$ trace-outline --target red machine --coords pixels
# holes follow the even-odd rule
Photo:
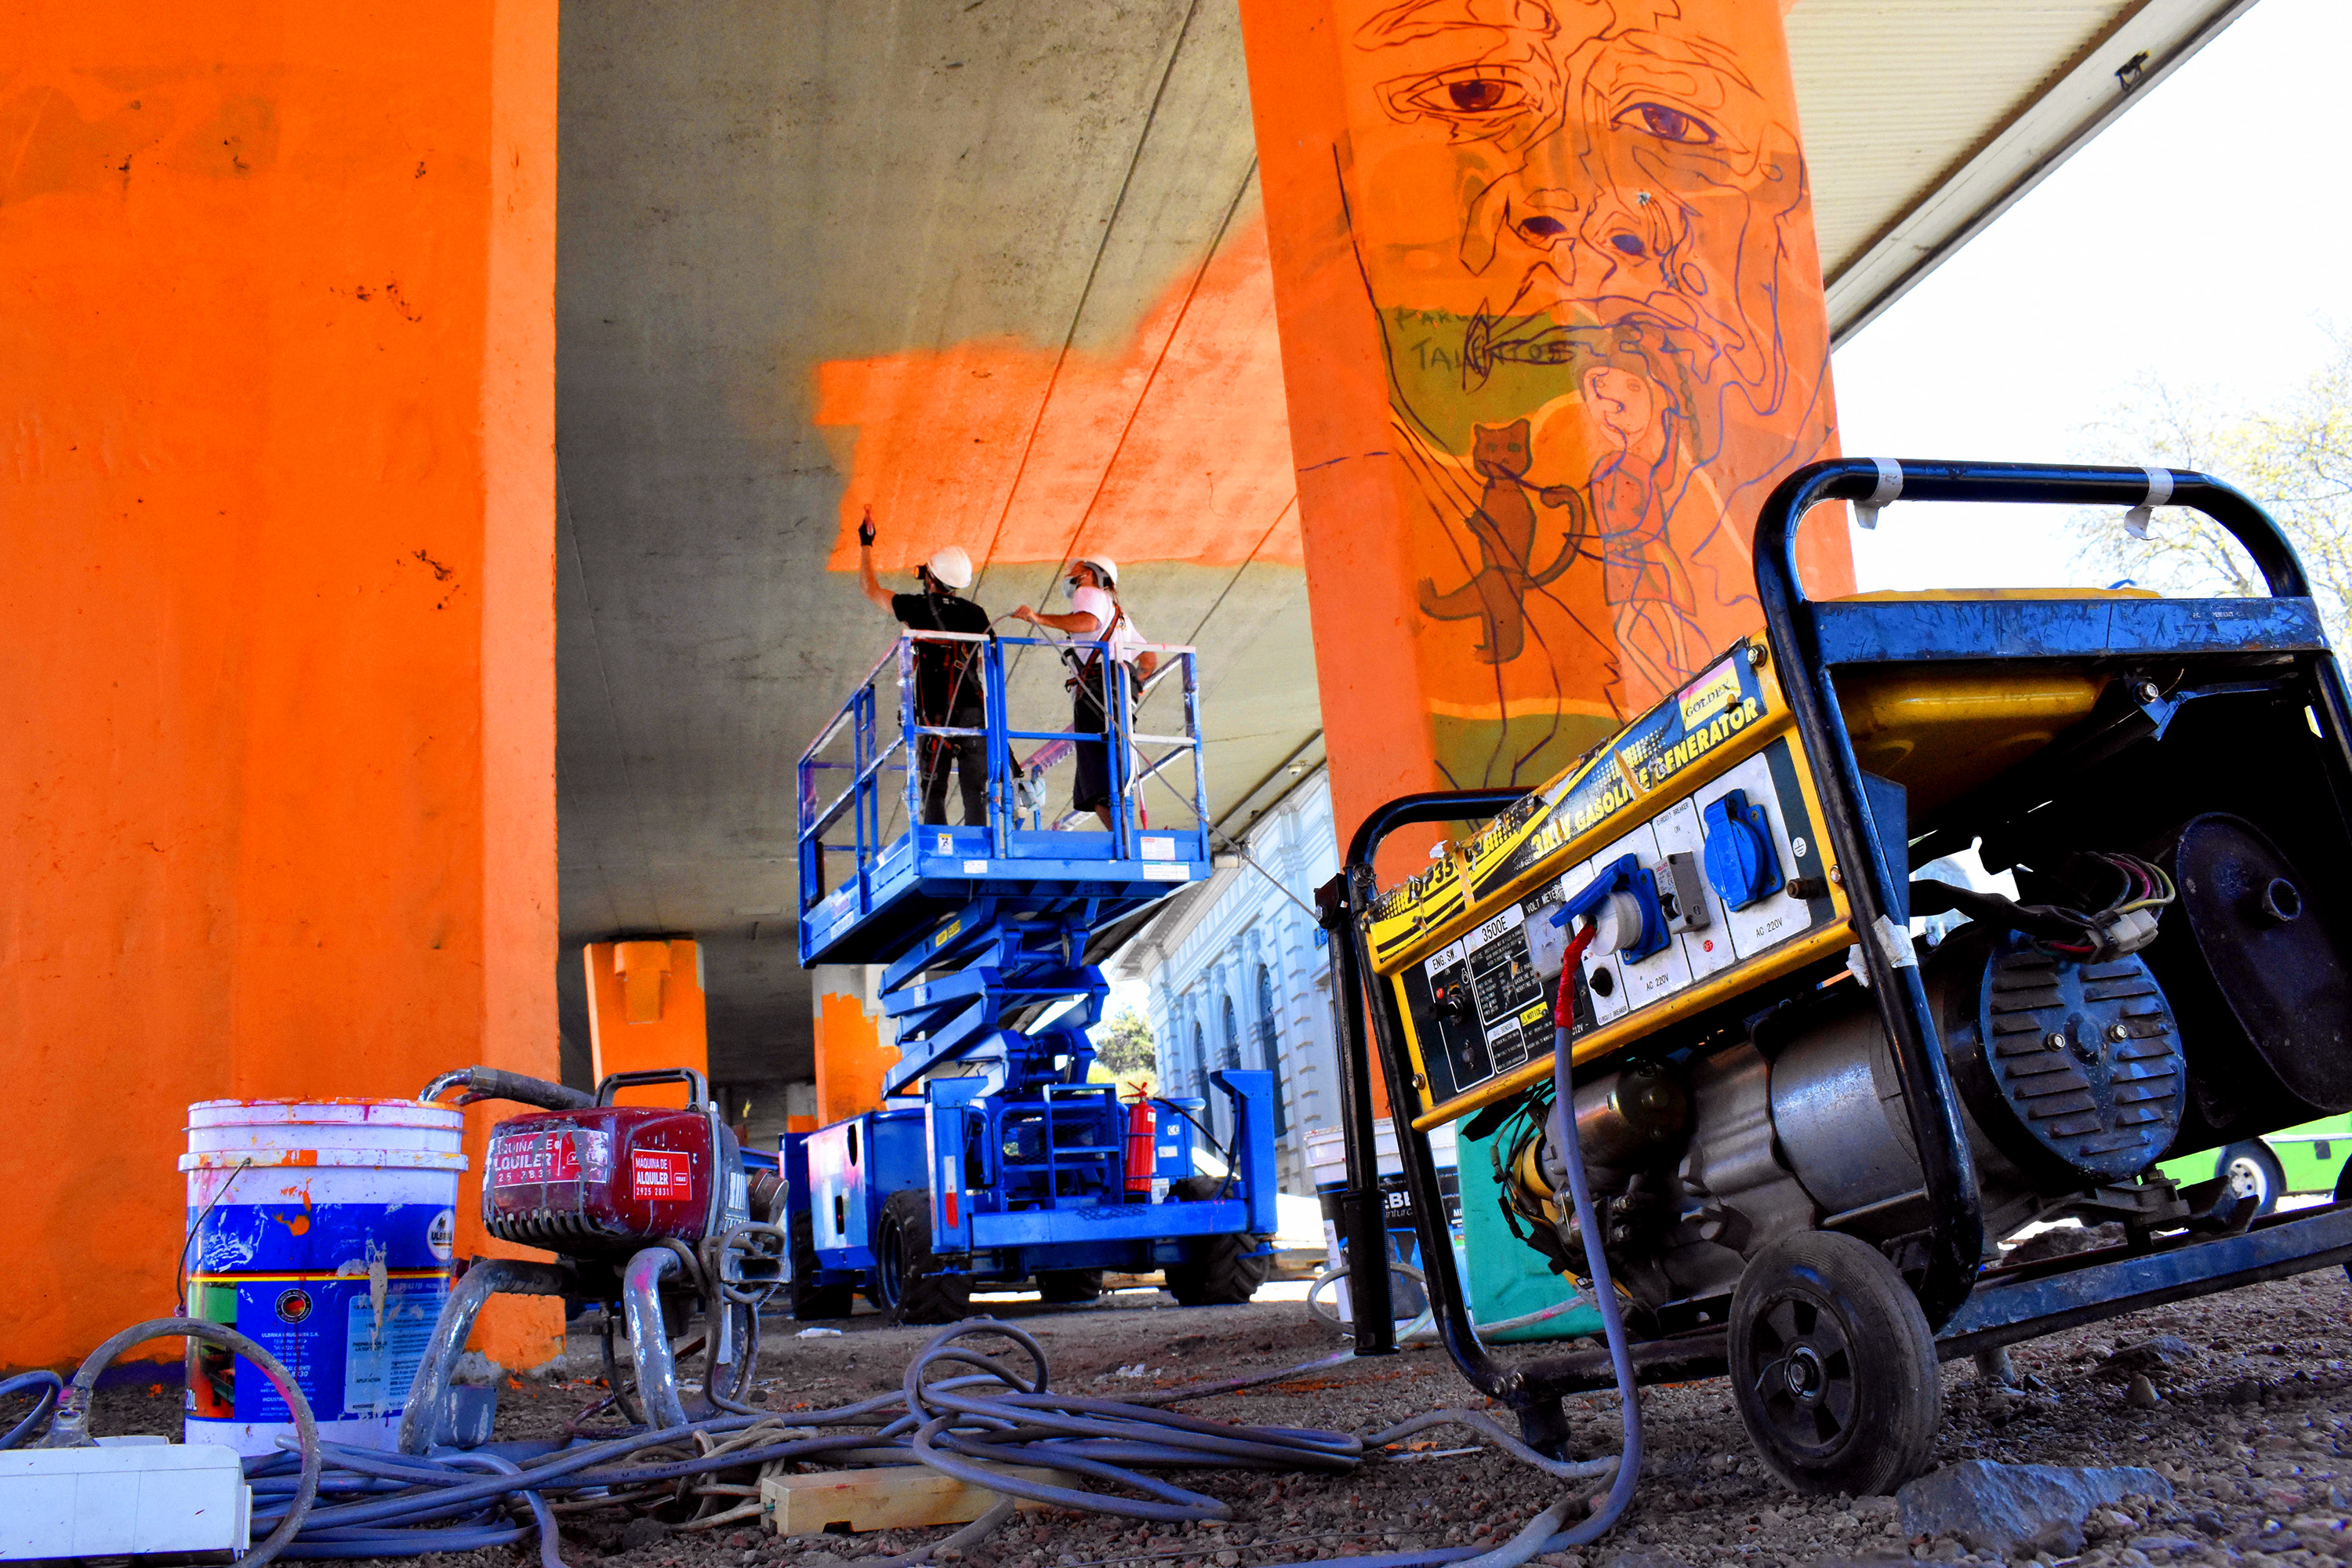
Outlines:
[[[492,1132],[482,1199],[485,1228],[503,1240],[553,1250],[582,1260],[625,1258],[649,1242],[673,1239],[694,1245],[751,1220],[751,1195],[736,1139],[709,1102],[697,1073],[679,1071],[621,1074],[607,1079],[589,1108],[529,1113],[499,1124]],[[614,1105],[614,1092],[636,1083],[688,1081],[695,1103],[688,1109]]]
[[[627,1412],[613,1344],[617,1306],[631,1344],[645,1420],[661,1428],[683,1426],[693,1413],[678,1383],[671,1342],[700,1314],[710,1363],[695,1405],[740,1412],[757,1363],[760,1306],[789,1279],[781,1180],[772,1172],[748,1179],[740,1145],[713,1104],[702,1074],[685,1068],[611,1075],[591,1094],[494,1069],[475,1067],[436,1078],[420,1098],[429,1101],[462,1087],[467,1100],[506,1099],[542,1108],[499,1123],[491,1132],[482,1197],[484,1226],[493,1237],[559,1254],[554,1264],[476,1258],[444,1308],[411,1392],[399,1438],[403,1452],[423,1453],[447,1425],[450,1377],[482,1302],[494,1292],[562,1296],[570,1303],[604,1302],[606,1373]],[[614,1105],[616,1092],[635,1085],[685,1083],[689,1100],[685,1109]]]

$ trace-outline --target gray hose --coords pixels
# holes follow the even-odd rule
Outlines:
[[[590,1109],[598,1103],[595,1095],[550,1081],[482,1066],[477,1066],[444,1073],[432,1079],[417,1098],[421,1102],[434,1103],[451,1089],[462,1087],[468,1091],[459,1103],[492,1099],[505,1100],[553,1110]]]
[[[943,1540],[902,1554],[866,1561],[866,1568],[912,1568],[929,1560],[940,1552],[951,1549],[961,1552],[984,1540],[1013,1517],[1019,1505],[1015,1498],[1005,1496],[980,1518]]]
[[[297,1489],[285,1517],[267,1539],[238,1560],[242,1568],[263,1568],[281,1552],[302,1529],[317,1495],[322,1465],[322,1450],[313,1414],[301,1389],[283,1364],[259,1343],[222,1324],[186,1317],[149,1321],[122,1331],[105,1342],[83,1363],[58,1404],[56,1417],[39,1447],[48,1448],[95,1447],[87,1431],[89,1405],[100,1374],[124,1351],[154,1339],[171,1337],[192,1338],[229,1350],[262,1372],[285,1402],[293,1418],[301,1467]]]
[[[1462,1427],[1521,1461],[1565,1481],[1596,1480],[1613,1474],[1620,1463],[1615,1456],[1583,1461],[1556,1460],[1526,1444],[1523,1439],[1484,1413],[1473,1410],[1450,1408],[1426,1412],[1363,1439],[1369,1448],[1385,1447],[1416,1433],[1439,1426],[1451,1426]]]
[[[1465,1560],[1458,1568],[1517,1568],[1551,1548],[1550,1539],[1560,1528],[1578,1501],[1572,1497],[1562,1500],[1538,1515],[1507,1542],[1481,1555]]]
[[[536,1489],[519,1492],[530,1509],[537,1527],[539,1552],[541,1568],[567,1568],[560,1555],[558,1526],[551,1507]],[[460,1468],[478,1466],[497,1473],[521,1477],[521,1467],[497,1454],[472,1452],[449,1457],[443,1462]]]
[[[1567,1173],[1596,1301],[1601,1313],[1622,1410],[1623,1445],[1617,1473],[1600,1509],[1591,1518],[1538,1550],[1559,1551],[1588,1543],[1612,1530],[1629,1504],[1640,1474],[1642,1436],[1638,1390],[1621,1310],[1592,1201],[1573,1113],[1557,1118],[1562,1131],[1559,1153]],[[1571,1031],[1564,1026],[1555,1029],[1554,1078],[1556,1105],[1573,1108]]]

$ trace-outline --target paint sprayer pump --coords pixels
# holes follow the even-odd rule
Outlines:
[[[742,1412],[757,1362],[760,1306],[789,1280],[781,1180],[772,1172],[748,1173],[737,1140],[718,1113],[702,1074],[685,1068],[611,1074],[594,1094],[478,1066],[438,1077],[419,1098],[428,1102],[462,1087],[461,1103],[501,1098],[541,1109],[497,1124],[490,1136],[482,1201],[484,1228],[501,1240],[554,1251],[554,1264],[476,1258],[445,1305],[413,1387],[400,1433],[403,1452],[423,1453],[447,1424],[449,1378],[483,1302],[493,1293],[539,1294],[607,1303],[604,1348],[608,1381],[626,1414],[614,1346],[614,1304],[617,1302],[634,1353],[644,1417],[657,1428],[683,1425],[689,1416],[678,1385],[672,1343],[701,1314],[709,1359],[703,1400],[716,1410]],[[614,1103],[623,1089],[684,1083],[685,1108]]]

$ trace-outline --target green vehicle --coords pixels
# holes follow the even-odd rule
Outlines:
[[[2294,1194],[2325,1194],[2340,1201],[2352,1199],[2352,1115],[2340,1113],[2216,1149],[2167,1160],[2158,1167],[2162,1173],[2183,1185],[2221,1175],[2259,1196],[2259,1215],[2273,1212],[2282,1197]]]

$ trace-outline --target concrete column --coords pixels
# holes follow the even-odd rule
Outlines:
[[[692,940],[657,940],[587,944],[583,949],[590,1007],[593,1077],[599,1082],[612,1073],[684,1068],[709,1076],[709,1057],[701,946]],[[684,1105],[684,1089],[650,1088],[625,1091],[623,1103]]]
[[[815,1116],[819,1126],[880,1108],[884,1075],[898,1059],[894,1026],[882,1016],[877,995],[879,966],[835,963],[810,969],[814,1025]]]
[[[402,5],[33,0],[11,13],[0,180],[0,426],[11,433],[0,474],[0,1025],[15,1100],[12,1198],[0,1235],[21,1286],[0,1293],[0,1357],[26,1364],[70,1363],[121,1325],[172,1312],[184,1217],[178,1157],[190,1101],[220,1097],[412,1096],[436,1072],[477,1063],[558,1077],[555,980],[553,321],[557,6],[554,0],[405,0]],[[475,1343],[505,1365],[534,1365],[561,1347],[558,1303],[501,1296],[481,1318]],[[511,1106],[472,1111],[457,1253],[488,1251],[477,1217],[486,1127]]]
[[[1780,12],[1757,0],[1242,0],[1339,839],[1378,802],[1413,790],[1542,780],[1668,692],[1737,635],[1760,624],[1748,557],[1756,510],[1778,476],[1834,450],[1826,318]],[[1843,593],[1852,580],[1841,530],[1816,527],[1805,534],[1814,590]],[[1418,868],[1420,842],[1400,836],[1396,871]]]

